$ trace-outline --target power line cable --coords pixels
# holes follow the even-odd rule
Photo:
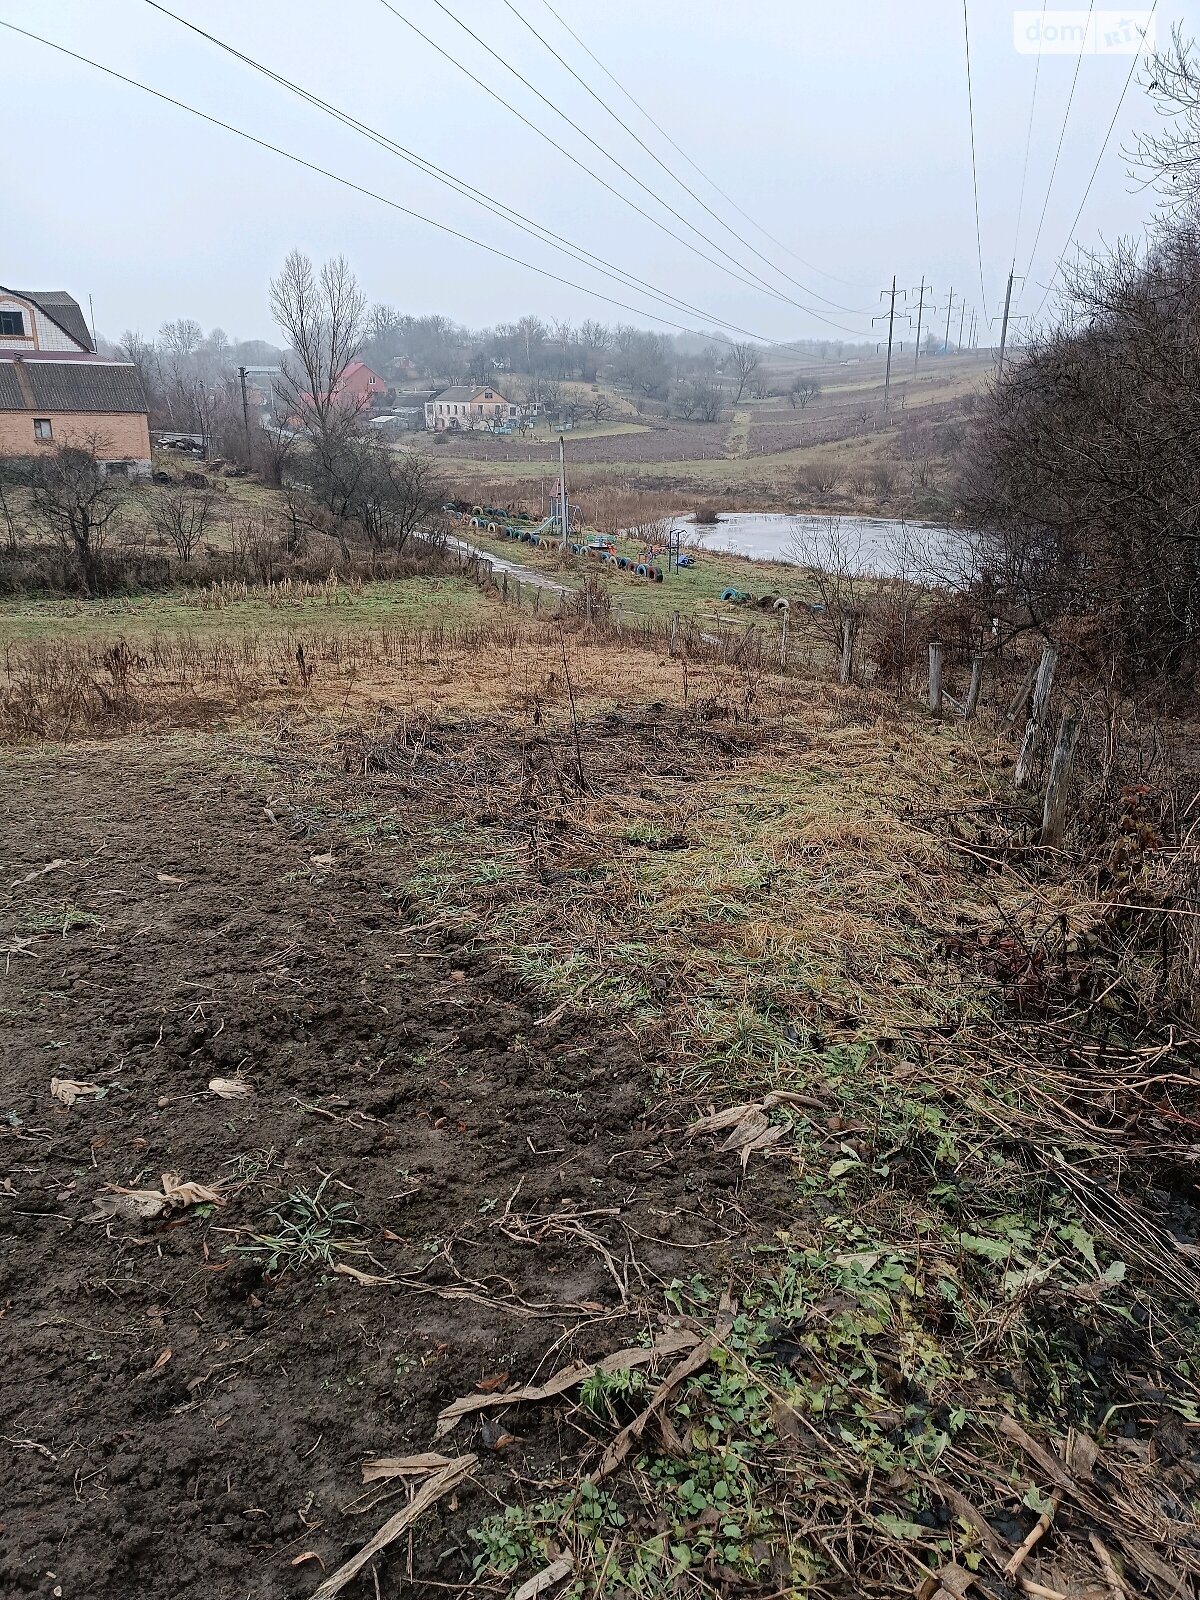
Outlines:
[[[407,148],[185,18],[155,0],[145,0],[151,8],[187,28],[261,74],[423,172],[484,209],[576,261],[600,271],[625,287],[633,287],[650,298],[754,338],[762,337],[718,315],[683,300],[558,235]]]
[[[452,237],[543,277],[584,294],[668,327],[732,347],[735,342],[716,333],[681,324],[573,281],[436,220],[270,142],[66,46],[0,18],[0,26],[166,103],[286,160]],[[796,344],[753,335],[774,348],[793,349]]]
[[[1032,130],[1037,97],[1042,52],[1039,50],[1036,57],[1035,70],[1028,122],[1021,181],[1012,255],[1013,267],[1015,265],[1021,225],[1031,145]],[[1042,11],[1043,26],[1047,0],[1043,0]]]
[[[836,275],[799,256],[794,250],[776,238],[747,212],[701,168],[601,61],[548,0],[542,0],[543,5],[603,73],[661,136],[718,195],[771,242],[806,268],[834,281],[853,287],[861,286]]]
[[[1140,54],[1135,52],[1119,99],[1107,129],[1082,198],[1069,230],[1067,242],[1056,260],[1054,271],[1033,314],[1034,320],[1039,315],[1057,277],[1069,248],[1101,164],[1138,64]],[[1156,11],[1157,0],[1153,0],[1147,20],[1147,31]]]
[[[502,0],[503,4],[618,126],[623,129],[672,181],[678,185],[721,227],[769,268],[784,278],[795,287],[834,308],[850,314],[863,314],[860,308],[847,307],[798,280],[778,266],[726,221],[683,179],[678,176],[657,154],[570,65],[510,0]]]
[[[1041,236],[1047,212],[1048,205],[1055,178],[1081,66],[1083,52],[1094,6],[1094,0],[1089,0],[1088,20],[1077,57],[1066,107],[1060,129],[1055,153],[1032,249],[1031,250],[1024,277],[1028,278]]]
[[[963,0],[963,19],[970,130],[970,139],[974,197],[975,225],[979,274],[985,321],[989,321],[983,269],[974,117],[967,0]]]
[[[449,52],[439,45],[387,0],[379,0],[386,10],[411,30],[524,124],[609,192],[662,232],[701,259],[747,287],[756,288],[782,302],[792,305],[818,320],[858,338],[864,337],[858,330],[850,329],[775,288],[747,267],[748,278],[734,268],[744,265],[704,234],[650,189],[562,112],[518,71],[502,58],[439,0],[432,0],[445,15],[472,38],[494,59],[521,82],[541,101],[689,230],[734,265],[728,266],[708,255],[643,208],[638,203],[606,180],[519,111]]]

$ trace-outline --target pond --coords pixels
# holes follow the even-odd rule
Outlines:
[[[685,545],[694,544],[703,550],[727,552],[756,559],[794,562],[800,565],[835,565],[857,574],[898,575],[935,562],[940,567],[957,552],[965,559],[970,554],[967,536],[950,529],[900,520],[851,516],[818,516],[782,513],[726,512],[714,526],[697,526],[691,517],[678,518],[674,523]]]

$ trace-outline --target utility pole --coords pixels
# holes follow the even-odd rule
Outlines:
[[[947,303],[946,325],[944,339],[944,354],[949,355],[949,331],[954,293],[953,288],[951,288]]]
[[[977,349],[977,330],[978,314],[977,309],[972,308],[972,321],[968,341],[969,347],[973,350]]]
[[[888,322],[888,335],[887,358],[885,373],[884,417],[888,416],[890,393],[890,380],[892,360],[894,322],[897,294],[906,299],[907,291],[897,291],[895,274],[894,274],[891,289],[880,291],[880,298],[889,297],[889,313],[873,316],[872,322],[883,320],[885,315]]]
[[[966,304],[965,299],[961,302],[960,321],[960,326],[958,338],[958,353],[961,354],[963,346],[963,329],[965,318]]]
[[[914,373],[916,372],[919,361],[923,313],[924,292],[926,287],[924,278],[922,277],[920,288],[916,342],[914,358]]]
[[[253,465],[253,453],[251,445],[250,422],[249,417],[246,374],[246,366],[239,366],[239,374],[244,426],[245,439],[248,456],[248,465]]]
[[[1014,271],[1010,268],[1007,284],[1002,323],[1000,346],[998,364],[998,375],[1002,375],[1004,362],[1010,311],[1010,307],[1014,277]]]

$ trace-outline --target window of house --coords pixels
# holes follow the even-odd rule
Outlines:
[[[42,441],[50,441],[53,437],[52,424],[50,419],[34,419],[33,427],[35,439]]]
[[[9,336],[24,337],[25,333],[23,317],[23,313],[18,310],[0,310],[0,336]]]

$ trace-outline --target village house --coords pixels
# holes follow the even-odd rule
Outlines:
[[[97,356],[80,305],[67,293],[14,290],[0,286],[0,457],[32,458],[59,445],[72,445],[89,450],[107,473],[136,477],[149,476],[151,467],[148,407],[140,376],[134,365]]]
[[[377,400],[381,401],[386,398],[389,386],[387,380],[363,361],[356,359],[347,364],[334,383],[331,396],[337,405],[348,411],[365,411]],[[311,408],[314,403],[311,391],[300,395],[301,408]],[[290,419],[295,425],[303,421],[302,415]]]
[[[522,407],[508,401],[494,386],[461,384],[450,386],[425,404],[425,426],[428,431],[456,431],[500,424],[517,419],[523,414]]]

